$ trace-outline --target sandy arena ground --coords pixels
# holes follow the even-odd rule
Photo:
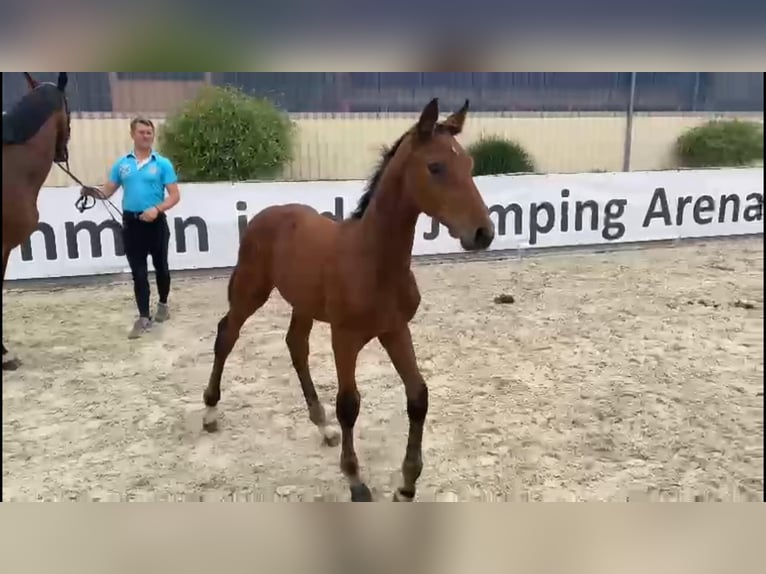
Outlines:
[[[762,500],[763,492],[763,242],[761,238],[599,254],[555,255],[517,260],[415,265],[424,303],[411,326],[420,363],[431,391],[418,500],[475,500],[501,496],[525,500],[623,500],[640,492],[662,499]],[[135,314],[129,282],[47,290],[5,289],[3,310],[5,339],[24,363],[19,371],[3,374],[3,494],[5,500],[115,499],[127,496],[137,499],[276,497],[283,500],[348,500],[348,490],[338,468],[339,448],[321,447],[319,434],[309,420],[284,341],[290,310],[277,294],[247,323],[223,374],[220,432],[211,435],[201,431],[202,393],[209,374],[216,323],[225,311],[226,278],[176,278],[171,293],[173,319],[142,340],[127,341],[126,334]],[[356,446],[363,472],[377,500],[388,500],[397,483],[408,430],[403,388],[377,340],[361,353],[357,376],[363,403],[356,429]],[[327,325],[316,324],[311,339],[310,363],[319,394],[334,422],[335,377]],[[514,295],[515,304],[496,304],[492,299],[505,292]],[[754,308],[734,306],[738,299],[751,302]]]

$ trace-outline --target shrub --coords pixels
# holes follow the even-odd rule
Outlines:
[[[467,150],[474,160],[474,176],[524,172],[534,172],[534,165],[531,157],[522,146],[515,142],[498,137],[492,136],[483,138],[469,146]]]
[[[759,123],[736,120],[712,120],[701,126],[690,129],[677,138],[675,152],[680,165],[684,167],[714,167],[748,165],[754,161],[763,159],[763,126]]]
[[[174,162],[180,179],[199,182],[268,179],[280,173],[286,163],[292,159],[293,141],[293,126],[289,119],[267,100],[251,97],[232,87],[204,86],[195,98],[187,103],[179,112],[171,116],[162,126],[158,135],[158,143],[163,153]]]

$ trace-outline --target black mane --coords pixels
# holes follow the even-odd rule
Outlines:
[[[3,114],[2,120],[3,126],[3,143],[24,143],[33,137],[53,114],[64,106],[64,99],[63,94],[56,85],[49,83],[43,83],[27,94],[11,108],[8,112]]]
[[[392,146],[384,149],[378,164],[373,174],[369,179],[365,187],[365,191],[361,197],[356,208],[352,213],[350,217],[353,219],[360,219],[365,212],[378,186],[380,180],[384,171],[395,154],[404,138],[410,132],[406,132],[399,137]]]

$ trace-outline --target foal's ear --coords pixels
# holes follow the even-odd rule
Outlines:
[[[23,72],[24,75],[30,90],[34,90],[39,84],[31,75],[31,74],[27,72]]]
[[[462,132],[463,126],[469,106],[469,101],[467,98],[464,104],[460,109],[449,116],[442,124],[452,136],[460,134]]]
[[[437,121],[439,112],[438,107],[438,98],[433,98],[424,108],[418,121],[416,128],[417,135],[422,139],[427,139],[432,135]]]
[[[68,74],[65,72],[60,72],[58,76],[57,82],[57,86],[59,90],[63,92],[65,89],[68,82]]]

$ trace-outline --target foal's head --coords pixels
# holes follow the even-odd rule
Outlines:
[[[54,162],[65,162],[68,158],[68,145],[71,133],[71,114],[65,90],[68,82],[68,76],[66,72],[59,72],[56,84],[48,82],[38,82],[28,72],[24,72],[30,92],[24,98],[35,98],[35,103],[50,112],[49,121],[55,121],[56,134]]]
[[[438,122],[438,101],[435,97],[425,107],[417,123],[411,130],[409,140],[409,153],[403,158],[402,173],[403,192],[412,198],[420,211],[434,218],[448,228],[450,235],[459,239],[462,247],[467,250],[480,250],[488,248],[494,239],[495,229],[487,208],[472,178],[473,160],[454,137],[461,133],[468,109],[468,99],[461,109],[451,115],[443,122]]]

